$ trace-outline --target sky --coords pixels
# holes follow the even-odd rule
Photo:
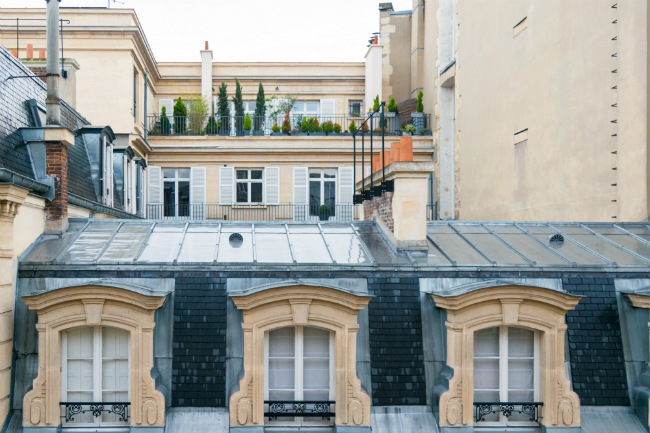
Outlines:
[[[157,61],[200,61],[199,51],[203,48],[205,40],[209,41],[215,61],[343,61],[350,62],[363,61],[368,41],[372,33],[379,31],[379,17],[378,4],[386,0],[204,0],[61,0],[60,7],[106,7],[109,1],[111,8],[134,8]],[[45,7],[45,0],[0,0],[0,7]],[[411,10],[412,0],[392,0],[394,10]]]

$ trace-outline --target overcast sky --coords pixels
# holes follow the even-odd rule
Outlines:
[[[199,52],[207,39],[213,51],[215,61],[363,61],[368,40],[372,33],[379,30],[378,0],[145,0],[111,0],[111,8],[131,8],[135,9],[157,61],[201,61]],[[61,0],[60,7],[106,7],[109,0]],[[45,0],[0,0],[0,7],[45,7]],[[412,0],[392,0],[394,10],[411,10]]]

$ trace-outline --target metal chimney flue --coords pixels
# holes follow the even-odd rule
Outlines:
[[[47,74],[46,125],[60,125],[60,105],[59,82],[60,75],[59,54],[59,4],[60,0],[46,0],[47,4],[47,26],[46,30],[47,46]]]

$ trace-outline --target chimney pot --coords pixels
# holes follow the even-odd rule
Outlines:
[[[27,53],[26,58],[28,59],[32,59],[33,57],[33,44],[27,44]]]
[[[208,50],[209,48],[209,46],[208,41],[205,41],[205,50]]]
[[[45,50],[39,50],[39,59],[45,59]]]

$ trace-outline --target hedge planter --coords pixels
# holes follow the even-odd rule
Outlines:
[[[425,117],[424,113],[420,112],[412,112],[411,115],[413,122],[413,124],[416,128],[416,134],[420,134],[421,132],[425,127]]]

